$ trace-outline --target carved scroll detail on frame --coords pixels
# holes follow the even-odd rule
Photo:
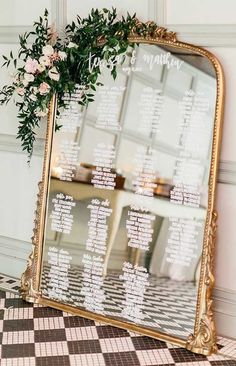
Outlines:
[[[141,37],[143,37],[147,40],[150,38],[157,41],[159,40],[166,41],[175,42],[177,41],[176,34],[176,33],[172,31],[168,31],[166,28],[158,26],[155,22],[151,21],[147,22],[148,23],[143,23],[136,19],[136,23],[132,29],[131,28],[129,39]]]
[[[37,267],[38,255],[38,249],[40,244],[39,240],[40,226],[40,218],[41,206],[43,190],[43,185],[41,181],[39,184],[39,192],[37,196],[37,207],[35,213],[35,219],[34,221],[35,225],[32,238],[33,250],[28,259],[26,271],[23,274],[21,278],[21,287],[20,291],[23,299],[27,301],[35,303],[39,298],[41,294],[35,288],[36,271]]]
[[[213,318],[212,301],[212,292],[214,285],[215,280],[213,275],[214,259],[215,246],[216,240],[217,218],[218,216],[216,211],[213,211],[211,219],[211,223],[209,231],[208,244],[206,250],[206,260],[204,288],[204,294],[202,298],[201,304],[202,308],[202,316],[200,322],[199,327],[195,335],[190,335],[187,342],[187,349],[194,352],[199,353],[206,355],[209,355],[217,351],[216,340],[216,334],[214,322]]]
[[[44,215],[45,215],[44,211],[46,204],[47,196],[48,176],[50,164],[49,159],[52,144],[52,140],[54,125],[54,119],[56,107],[56,96],[54,95],[50,103],[49,107],[49,111],[47,121],[47,127],[45,148],[43,168],[42,180],[39,184],[39,191],[37,197],[34,225],[35,225],[32,238],[33,250],[28,259],[27,267],[21,278],[21,288],[20,290],[22,298],[27,301],[35,303],[39,302],[42,295],[40,291],[38,290],[40,285],[41,263],[43,240],[42,241],[44,230],[43,230],[45,219]]]
[[[168,41],[173,43],[178,41],[177,40],[176,32],[166,30],[168,29],[157,25],[155,22],[151,21],[144,23],[136,19],[135,25],[130,29],[129,39],[130,41],[135,40],[137,43],[139,38],[145,39],[147,41],[151,39],[153,41]],[[106,36],[102,35],[97,38],[98,45],[102,45],[107,42],[106,41]],[[116,36],[121,36],[125,33],[121,30],[116,32]]]

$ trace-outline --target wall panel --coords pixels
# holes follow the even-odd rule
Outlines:
[[[18,154],[0,151],[1,180],[1,191],[2,193],[0,197],[0,235],[17,239],[24,241],[30,241],[32,234],[36,198],[38,191],[37,185],[41,177],[42,158],[33,156],[30,168],[27,163],[27,158],[25,154]]]
[[[148,8],[149,4],[147,0],[132,1],[122,0],[112,0],[114,1],[106,0],[100,0],[99,2],[96,0],[87,0],[86,2],[68,1],[67,5],[68,23],[75,19],[78,13],[82,18],[88,15],[92,8],[99,8],[101,9],[105,7],[109,9],[113,6],[113,7],[117,8],[119,16],[124,14],[128,11],[131,15],[132,14],[136,13],[138,18],[142,20],[148,20]]]
[[[33,22],[37,20],[41,14],[42,16],[46,7],[51,14],[51,0],[44,0],[36,1],[32,2],[31,0],[1,0],[0,22],[0,26],[23,26],[28,25],[32,26]]]
[[[217,287],[222,288],[226,288],[230,290],[236,291],[236,269],[235,265],[236,251],[235,219],[236,217],[236,185],[222,184],[218,184],[217,209],[219,214],[218,229],[217,239],[216,266],[216,283]]]
[[[223,67],[225,78],[225,109],[223,131],[223,138],[221,152],[221,161],[236,161],[235,145],[236,139],[236,125],[235,121],[236,111],[236,105],[235,101],[236,91],[236,75],[235,68],[236,48],[225,48],[222,47],[218,48],[209,48],[217,57],[221,63]]]
[[[16,135],[18,122],[17,121],[17,109],[12,101],[6,106],[1,106],[1,113],[0,134],[5,134]],[[12,79],[11,75],[14,69],[11,65],[8,69],[4,68],[0,68],[0,87],[1,89],[3,85],[10,83]],[[13,55],[16,56],[17,54],[18,49],[18,45],[12,45],[0,44],[0,61],[2,65],[3,61],[2,55],[6,55],[8,56],[11,50],[13,51]]]
[[[164,23],[172,29],[178,32],[181,40],[205,46],[217,56],[223,66],[226,85],[225,114],[223,132],[223,142],[221,152],[220,170],[219,174],[217,196],[217,209],[219,214],[215,269],[216,281],[216,288],[214,292],[215,302],[214,306],[217,324],[217,333],[236,338],[236,287],[235,283],[236,273],[235,261],[236,255],[236,239],[235,228],[236,206],[236,155],[235,151],[236,139],[236,126],[235,122],[236,108],[236,77],[235,64],[234,60],[236,55],[236,35],[235,16],[236,4],[234,0],[227,0],[223,1],[217,0],[167,0],[164,4],[161,0],[157,0],[158,4],[162,3],[162,13],[165,16]]]
[[[225,1],[217,0],[166,0],[166,24],[216,24],[235,23],[235,0],[223,0]]]

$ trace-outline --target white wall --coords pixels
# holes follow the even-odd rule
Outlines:
[[[165,25],[170,29],[178,31],[180,39],[204,46],[216,54],[221,62],[225,71],[226,81],[226,100],[223,144],[221,157],[217,203],[219,214],[219,225],[217,246],[216,269],[215,311],[217,320],[218,332],[229,336],[236,337],[236,270],[235,262],[236,254],[236,236],[234,231],[236,212],[236,155],[235,151],[236,137],[236,126],[235,122],[236,108],[236,74],[235,65],[236,47],[235,0],[137,0],[89,0],[85,1],[69,0],[45,0],[33,3],[28,0],[1,0],[0,27],[0,53],[5,53],[7,49],[16,48],[17,34],[29,29],[32,22],[47,7],[51,13],[52,20],[56,20],[59,28],[79,14],[84,17],[92,7],[117,7],[119,15],[127,10],[131,13],[136,12],[138,17],[142,20],[156,20],[161,25]],[[15,110],[11,106],[1,110],[0,137],[0,158],[1,176],[0,185],[1,189],[0,202],[0,271],[19,277],[24,267],[27,256],[30,249],[30,239],[32,235],[33,219],[38,181],[41,174],[43,150],[42,132],[36,144],[36,153],[29,168],[26,163],[26,156],[21,153],[19,142],[15,140],[16,126]],[[0,83],[3,84],[8,75],[1,70]]]
[[[163,6],[162,14],[163,16],[162,21],[168,28],[173,29],[180,33],[182,39],[205,46],[217,56],[223,67],[226,79],[226,90],[225,113],[223,136],[223,143],[221,153],[219,180],[217,198],[217,207],[219,215],[215,273],[216,277],[216,287],[214,295],[215,299],[215,311],[218,333],[236,338],[236,268],[235,264],[236,252],[236,239],[235,228],[236,206],[236,155],[235,151],[236,135],[236,126],[235,122],[236,108],[235,100],[236,96],[236,74],[235,67],[236,45],[236,27],[234,14],[236,9],[236,4],[234,0],[226,0],[222,2],[221,0],[168,0],[166,1],[161,1]]]
[[[21,152],[20,142],[16,140],[17,126],[16,107],[11,103],[6,107],[1,107],[0,114],[0,185],[1,189],[0,200],[0,272],[19,277],[25,268],[26,264],[26,260],[31,250],[31,242],[36,198],[38,191],[38,183],[41,177],[43,154],[44,135],[45,125],[40,132],[37,139],[35,153],[31,163],[31,168],[27,164],[27,156]],[[54,4],[48,0],[44,0],[35,4],[33,8],[31,1],[27,0],[22,1],[10,0],[4,0],[1,2],[0,23],[0,57],[3,54],[9,54],[10,50],[16,53],[18,47],[18,34],[30,29],[34,20],[43,13],[46,6],[51,13]],[[0,87],[10,80],[10,70],[0,68]]]

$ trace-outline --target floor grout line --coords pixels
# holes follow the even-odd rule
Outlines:
[[[236,365],[236,341],[220,336],[218,342],[220,348],[217,354],[209,357],[193,354],[184,349],[156,340],[123,330],[105,325],[98,324],[86,319],[67,314],[57,310],[36,305],[28,304],[22,301],[16,289],[10,288],[19,286],[19,280],[6,276],[0,275],[0,297],[2,309],[0,313],[0,354],[6,365],[18,364],[13,357],[18,352],[23,352],[20,356],[23,365],[34,366],[34,360],[40,359],[39,363],[44,364],[44,357],[48,357],[51,366],[61,365],[66,366],[77,364],[113,366],[118,365],[141,366],[150,365],[189,365],[203,366],[207,363],[221,366]],[[18,337],[16,342],[22,345],[14,351],[14,337]],[[171,361],[167,363],[166,359],[160,364],[163,354]],[[32,354],[30,361],[28,354]],[[2,345],[1,342],[1,329],[2,331]],[[224,348],[230,352],[225,353]],[[23,354],[28,355],[25,359]]]

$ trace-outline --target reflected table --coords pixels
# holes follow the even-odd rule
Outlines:
[[[66,194],[70,194],[74,199],[79,201],[92,198],[108,199],[112,210],[112,224],[110,227],[108,234],[107,249],[104,260],[104,276],[107,272],[108,262],[119,227],[123,209],[124,207],[131,206],[143,207],[154,214],[163,217],[172,217],[205,220],[206,214],[206,209],[200,207],[198,208],[180,205],[175,204],[169,201],[169,199],[159,196],[150,197],[137,194],[130,190],[122,189],[116,189],[112,190],[100,189],[93,187],[91,184],[74,181],[70,182],[66,181],[62,181],[56,178],[51,178],[50,185],[50,193],[54,193],[56,192]]]

